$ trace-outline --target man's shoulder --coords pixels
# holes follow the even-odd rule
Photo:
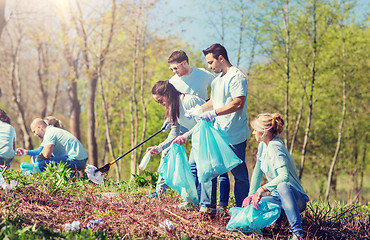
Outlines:
[[[193,69],[192,73],[206,75],[212,77],[210,76],[214,77],[214,75],[210,72],[204,68],[191,68]]]
[[[233,75],[237,75],[245,78],[245,74],[238,68],[233,66],[233,68],[232,66],[229,70],[232,76]]]

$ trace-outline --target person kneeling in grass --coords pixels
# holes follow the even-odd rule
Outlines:
[[[51,125],[48,126],[44,120],[40,118],[35,118],[31,124],[31,129],[35,136],[43,139],[42,144],[43,148],[40,154],[37,158],[38,166],[40,171],[44,171],[48,164],[54,164],[56,165],[62,162],[66,164],[68,168],[77,171],[83,170],[85,168],[88,156],[84,148],[81,143],[77,138],[67,131],[63,129],[55,127]]]
[[[267,114],[261,114],[254,120],[251,123],[256,140],[259,142],[256,164],[252,176],[249,194],[244,200],[242,206],[243,207],[253,204],[254,208],[259,209],[259,201],[265,201],[274,203],[280,205],[284,211],[292,228],[293,239],[303,239],[303,230],[301,224],[300,212],[304,211],[309,200],[299,180],[296,167],[292,157],[283,143],[278,136],[283,131],[284,122],[279,114]],[[263,172],[269,182],[265,185],[258,187],[260,185]],[[266,192],[270,192],[270,196],[261,197]]]

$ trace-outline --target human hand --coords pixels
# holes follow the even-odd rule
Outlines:
[[[174,141],[174,143],[176,143],[180,145],[184,145],[186,141],[185,137],[181,135],[182,136],[178,136]]]
[[[162,126],[161,129],[163,129],[162,132],[164,132],[170,129],[171,127],[169,123],[166,122],[168,121],[165,121]]]
[[[258,203],[260,200],[262,196],[262,194],[258,191],[257,191],[251,196],[252,198],[251,203],[254,207],[255,209],[259,209],[260,207]]]
[[[252,200],[252,196],[249,196],[245,198],[242,203],[242,208],[246,207],[250,205]]]
[[[199,117],[203,112],[203,110],[201,106],[200,105],[196,105],[196,106],[192,108],[189,110],[185,110],[185,114],[183,115],[189,119],[195,118],[199,118]]]
[[[216,110],[211,110],[213,111],[209,111],[204,113],[200,115],[200,118],[208,122],[211,121],[213,121],[217,115]]]
[[[157,146],[155,146],[147,148],[147,152],[150,152],[152,156],[155,155],[159,154],[162,150],[163,150],[161,145]]]
[[[18,156],[22,156],[26,154],[27,152],[27,150],[19,148],[17,148],[16,151],[16,155]]]

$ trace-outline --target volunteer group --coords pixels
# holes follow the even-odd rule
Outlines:
[[[168,80],[156,82],[152,89],[153,98],[159,104],[165,107],[165,120],[164,124],[170,131],[167,138],[161,143],[146,149],[153,155],[161,153],[161,162],[174,144],[182,145],[191,138],[196,128],[202,121],[211,122],[213,127],[227,139],[229,147],[242,162],[230,171],[235,179],[234,189],[236,207],[245,207],[251,204],[258,210],[260,201],[265,201],[278,204],[290,223],[293,239],[303,239],[304,233],[301,224],[300,212],[304,210],[309,199],[303,189],[298,177],[295,164],[285,145],[279,138],[279,134],[283,131],[284,121],[279,113],[261,113],[251,122],[252,134],[259,143],[256,164],[252,174],[250,184],[245,158],[247,140],[250,136],[247,111],[247,80],[244,74],[230,63],[226,49],[221,44],[216,43],[202,51],[209,68],[213,74],[202,68],[196,68],[190,67],[187,54],[183,50],[174,51],[168,59],[169,69],[176,74]],[[16,136],[14,128],[10,124],[10,120],[4,111],[0,109],[0,165],[9,167],[15,155],[31,155],[33,160],[32,172],[42,172],[48,164],[58,164],[62,162],[75,171],[84,170],[88,156],[79,140],[66,130],[58,119],[51,117],[43,119],[38,118],[34,119],[31,125],[31,131],[42,140],[41,146],[35,150],[16,149]],[[201,212],[208,215],[226,215],[229,203],[230,185],[229,176],[227,172],[216,177],[207,182],[199,182],[196,162],[201,161],[195,153],[200,151],[199,147],[200,143],[192,139],[192,149],[189,156],[189,162],[196,186]],[[166,181],[160,174],[155,191],[147,197],[159,197],[166,193]],[[195,204],[184,201],[178,207],[185,210],[192,209]],[[265,174],[268,182],[261,186],[262,174]],[[219,186],[219,200],[217,204],[217,190]],[[208,90],[210,86],[211,91],[208,99]]]

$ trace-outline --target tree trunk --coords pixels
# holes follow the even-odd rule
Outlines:
[[[285,58],[286,64],[285,62],[286,74],[286,82],[285,101],[285,127],[284,125],[285,131],[284,140],[285,146],[289,147],[288,146],[289,130],[288,125],[289,127],[289,92],[290,72],[290,39],[289,18],[289,0],[286,0],[285,5],[285,9],[284,7],[282,8],[284,17],[285,31],[286,31],[285,48],[286,54]]]
[[[81,140],[80,121],[81,106],[78,97],[78,88],[77,84],[78,78],[73,78],[69,83],[67,90],[68,90],[68,94],[70,105],[70,130],[73,135],[78,139]]]
[[[345,53],[345,40],[343,37],[342,48],[342,57],[343,77],[343,87],[342,92],[343,90],[342,99],[343,103],[342,104],[342,118],[339,125],[338,132],[338,136],[336,149],[334,154],[329,172],[327,186],[325,196],[325,201],[328,201],[331,184],[332,178],[334,173],[334,169],[340,150],[342,137],[342,133],[346,114],[346,73],[345,66],[346,68]]]
[[[112,159],[113,160],[116,158],[114,154],[111,137],[109,123],[108,109],[107,104],[105,98],[104,90],[103,85],[103,81],[100,69],[99,71],[99,82],[101,90],[102,103],[103,107],[105,123],[106,137],[108,149]],[[117,181],[120,181],[121,176],[120,175],[120,169],[118,164],[115,164],[116,170]]]
[[[362,157],[362,163],[360,169],[361,169],[361,173],[360,176],[361,176],[360,180],[360,184],[359,189],[358,196],[360,203],[365,204],[367,203],[365,197],[363,193],[364,181],[364,173],[366,166],[366,158],[367,152],[368,140],[368,133],[366,133],[364,144],[363,152]]]
[[[138,129],[137,122],[137,108],[136,91],[135,87],[136,83],[137,69],[138,62],[139,48],[139,23],[137,23],[135,41],[133,63],[133,72],[131,86],[130,108],[131,133],[131,147],[133,148],[137,143],[138,134],[137,129]],[[132,175],[136,173],[136,167],[137,163],[136,158],[136,150],[134,150],[131,155],[131,167],[130,171]]]
[[[243,37],[244,31],[244,23],[245,25],[244,12],[245,8],[243,4],[243,0],[240,0],[240,12],[241,12],[239,24],[239,37],[237,53],[237,62],[236,67],[239,68],[241,56],[242,48]]]
[[[5,12],[6,0],[0,0],[0,38],[2,33],[2,32],[6,25]]]
[[[48,104],[48,90],[46,86],[45,85],[45,81],[47,81],[48,74],[49,64],[46,51],[48,51],[44,48],[46,48],[45,44],[39,39],[37,39],[38,60],[38,66],[37,73],[39,85],[39,89],[41,94],[41,99],[40,116],[41,118],[45,118],[46,116]]]
[[[303,92],[301,97],[301,101],[300,105],[299,112],[296,122],[295,127],[290,144],[290,149],[289,151],[292,156],[293,153],[295,140],[296,140],[297,135],[299,128],[300,123],[302,118],[304,101],[305,91],[306,87],[307,86],[303,85]]]
[[[89,153],[89,160],[94,166],[98,166],[99,165],[98,158],[97,154],[98,154],[95,126],[95,107],[96,95],[97,79],[98,77],[96,72],[92,73],[88,81],[88,88],[89,92],[88,96],[87,111],[88,120],[87,125],[88,145]]]
[[[145,53],[146,49],[145,40],[146,28],[145,24],[142,29],[140,37],[140,41],[143,43],[141,48],[141,52],[143,53],[141,57],[141,68],[140,89],[140,99],[142,108],[143,118],[143,128],[141,136],[141,142],[144,141],[146,132],[147,120],[147,106],[149,102],[148,98],[145,102],[144,92],[145,94],[145,72],[146,66],[145,61],[146,57]],[[141,160],[144,153],[144,151],[143,144],[140,148],[139,160]],[[147,16],[146,12],[144,14],[143,21],[144,25],[147,21]],[[139,169],[137,165],[136,172],[138,175],[139,173]]]
[[[17,40],[14,51],[12,54],[11,59],[12,57],[11,70],[10,77],[11,81],[10,83],[12,91],[13,101],[15,104],[18,113],[17,117],[17,121],[23,135],[23,137],[24,145],[23,143],[24,148],[29,149],[33,149],[32,139],[31,139],[25,118],[25,111],[21,101],[22,97],[21,81],[19,75],[19,61],[18,56],[20,47],[22,40],[22,36],[20,36]]]
[[[316,78],[316,66],[317,44],[317,29],[316,8],[316,1],[313,5],[313,28],[314,26],[313,33],[313,50],[312,54],[313,60],[312,58],[311,77],[311,90],[309,98],[309,110],[306,128],[305,131],[304,141],[302,149],[301,157],[301,161],[299,175],[299,179],[301,179],[303,174],[306,152],[309,139],[309,136],[312,119],[313,107],[314,102],[313,100],[314,86]]]

